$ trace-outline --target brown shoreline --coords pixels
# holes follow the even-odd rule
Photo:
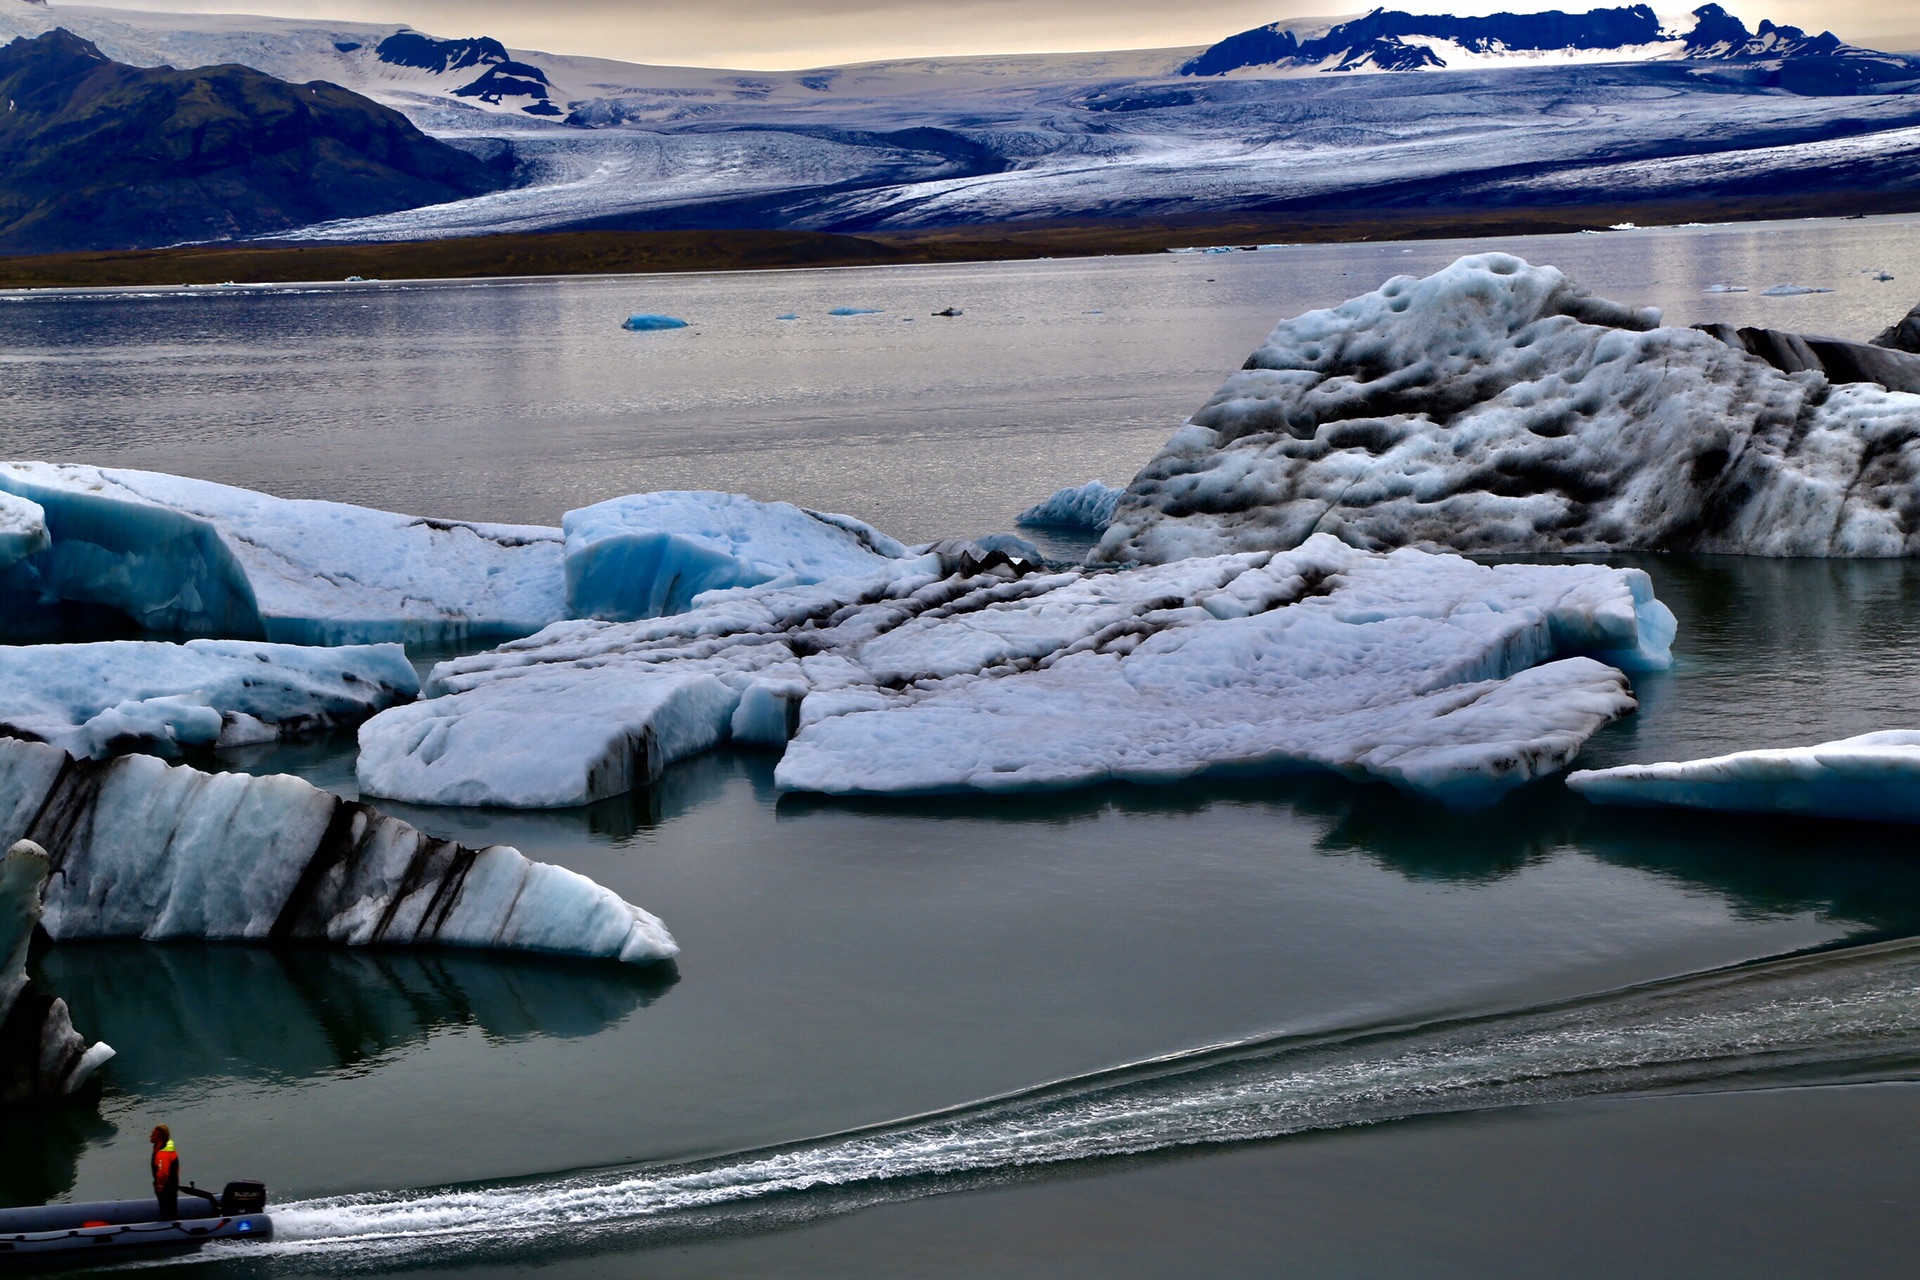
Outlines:
[[[351,274],[374,279],[425,279],[734,270],[1006,260],[1149,253],[1196,245],[1353,242],[1557,234],[1604,228],[1627,221],[1649,226],[1920,212],[1920,193],[1875,192],[1757,201],[1699,201],[1513,209],[1428,209],[1064,222],[1034,222],[856,234],[754,230],[546,232],[393,243],[306,245],[262,243],[0,257],[0,288],[80,287],[342,280]]]

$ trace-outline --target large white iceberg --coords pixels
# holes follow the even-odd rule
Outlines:
[[[194,640],[181,644],[130,641],[0,647],[0,734],[51,743],[76,756],[91,757],[126,749],[166,749],[181,745],[228,746],[268,741],[282,735],[353,723],[418,693],[418,679],[401,646],[394,644],[321,648],[246,641]]]
[[[72,602],[115,609],[146,629],[307,644],[336,644],[393,641],[433,643],[527,634],[565,615],[561,536],[557,529],[424,519],[333,502],[283,499],[244,489],[151,472],[29,462],[0,463],[0,490],[42,507],[51,544],[20,561],[0,581],[0,608],[26,609],[37,603]]]
[[[1675,807],[1912,823],[1920,823],[1920,730],[1882,731],[1807,747],[1745,751],[1717,757],[1578,772],[1569,775],[1567,785],[1596,803],[1640,807]]]
[[[318,939],[348,945],[439,944],[516,950],[646,963],[672,958],[678,949],[658,919],[576,872],[533,861],[503,845],[476,850],[427,835],[362,803],[346,801],[294,777],[208,773],[141,755],[101,761],[75,760],[48,744],[0,740],[0,843],[28,837],[49,851],[56,874],[47,888],[41,924],[53,940],[114,937],[228,939],[279,942]]]
[[[37,504],[9,493],[0,492],[0,571],[29,556],[44,550],[50,545],[43,509]]]
[[[30,842],[14,842],[0,861],[0,1107],[51,1100],[71,1094],[115,1051],[103,1042],[89,1047],[73,1027],[65,1001],[36,991],[25,971],[33,931],[42,914],[42,894],[51,870],[46,852]]]
[[[666,491],[623,497],[566,513],[564,519],[567,602],[570,616],[618,621],[655,617],[686,610],[696,595],[714,589],[772,583],[788,585],[876,572],[909,553],[902,544],[852,517],[811,511],[785,502],[760,502],[742,495],[700,491]]]
[[[1674,623],[1642,572],[1591,565],[1486,565],[1411,549],[1379,555],[1321,536],[1294,551],[1210,557],[1123,571],[1028,572],[1021,562],[952,567],[922,556],[868,577],[710,593],[680,616],[633,623],[566,622],[498,649],[436,666],[427,701],[383,712],[361,726],[358,778],[366,793],[428,803],[552,806],[584,803],[644,781],[669,761],[725,739],[785,748],[775,779],[786,789],[878,793],[1027,789],[1186,777],[1213,769],[1269,770],[1322,767],[1378,778],[1463,806],[1489,802],[1510,787],[1564,765],[1593,731],[1634,706],[1618,667],[1665,664]]]
[[[1093,558],[1108,562],[1155,562],[1234,551],[1289,548],[1322,531],[1366,547],[1428,545],[1466,551],[1547,552],[1634,548],[1775,555],[1894,556],[1920,553],[1920,398],[1864,382],[1837,385],[1815,371],[1789,373],[1696,329],[1661,327],[1659,315],[1595,298],[1558,272],[1501,253],[1466,257],[1428,278],[1395,277],[1375,292],[1285,321],[1129,485]]]

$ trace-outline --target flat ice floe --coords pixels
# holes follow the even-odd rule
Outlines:
[[[1596,803],[1641,807],[1674,807],[1799,815],[1920,824],[1920,731],[1898,730],[1878,732],[1808,747],[1757,750],[1689,761],[1627,766],[1570,774],[1568,785]]]
[[[627,621],[684,611],[697,594],[713,589],[773,583],[787,585],[882,571],[887,561],[907,556],[904,545],[852,517],[816,512],[783,502],[762,502],[736,494],[696,491],[667,491],[619,498],[566,513],[564,520],[567,597],[570,616]]]
[[[0,1107],[53,1100],[73,1093],[101,1065],[115,1054],[105,1043],[89,1046],[75,1030],[65,1001],[39,992],[27,977],[26,964],[33,931],[42,914],[41,897],[52,867],[44,850],[28,842],[17,842],[0,859],[0,1024],[8,1033],[0,1038]]]
[[[234,746],[273,740],[280,735],[354,723],[418,693],[418,677],[399,644],[323,648],[244,641],[194,640],[181,644],[130,641],[0,647],[0,735],[51,743],[78,757],[96,757],[127,749]]]
[[[0,845],[25,837],[48,850],[56,873],[48,883],[40,923],[52,940],[119,937],[331,942],[350,945],[441,944],[645,962],[671,959],[678,950],[661,921],[578,873],[529,860],[508,846],[475,849],[431,837],[364,804],[342,800],[295,777],[203,772],[143,755],[79,761],[46,744],[0,739]]]
[[[361,727],[358,778],[366,793],[428,803],[549,807],[584,803],[649,780],[667,763],[727,739],[785,749],[775,779],[787,790],[879,794],[1048,789],[1117,780],[1170,781],[1214,769],[1279,770],[1322,767],[1382,779],[1463,807],[1490,802],[1511,787],[1564,765],[1593,731],[1635,706],[1617,666],[1664,666],[1674,623],[1642,572],[1594,566],[1485,565],[1415,550],[1372,554],[1322,535],[1291,552],[1214,556],[1121,571],[1028,572],[1022,564],[905,560],[878,574],[810,585],[713,591],[676,617],[628,623],[573,622],[434,669],[429,700],[381,713]]]
[[[1836,385],[1816,372],[1787,373],[1704,332],[1660,326],[1660,316],[1596,298],[1555,270],[1502,254],[1468,256],[1424,280],[1398,276],[1373,293],[1284,322],[1130,484],[1093,558],[1107,562],[1166,562],[1188,556],[1289,548],[1322,531],[1366,547],[1426,545],[1466,551],[1538,553],[1636,548],[1773,555],[1888,556],[1920,554],[1920,398],[1865,382]]]
[[[0,606],[21,609],[62,601],[110,608],[150,630],[311,644],[393,641],[437,642],[527,634],[565,615],[559,530],[426,519],[331,502],[283,499],[243,489],[157,473],[29,462],[0,463],[0,490],[42,507],[51,545],[0,571]]]

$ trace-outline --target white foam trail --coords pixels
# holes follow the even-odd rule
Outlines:
[[[902,1181],[944,1175],[975,1175],[1201,1143],[1241,1141],[1446,1112],[1459,1112],[1611,1093],[1686,1088],[1809,1072],[1831,1078],[1836,1067],[1867,1071],[1920,1054],[1920,942],[1901,942],[1768,962],[1521,1013],[1313,1041],[1273,1041],[1107,1073],[900,1124],[699,1163],[658,1166],[528,1185],[349,1196],[290,1204],[273,1210],[278,1240],[266,1250],[344,1265],[405,1255],[477,1252],[695,1225],[702,1214],[811,1190],[898,1188],[869,1199],[927,1193]]]

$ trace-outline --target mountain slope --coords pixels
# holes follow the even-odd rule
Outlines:
[[[475,196],[507,186],[508,175],[421,133],[399,113],[329,83],[293,85],[242,66],[218,66],[189,71],[124,66],[107,59],[95,46],[62,29],[0,49],[0,221],[0,253],[138,247],[269,234],[328,219],[377,215]]]

